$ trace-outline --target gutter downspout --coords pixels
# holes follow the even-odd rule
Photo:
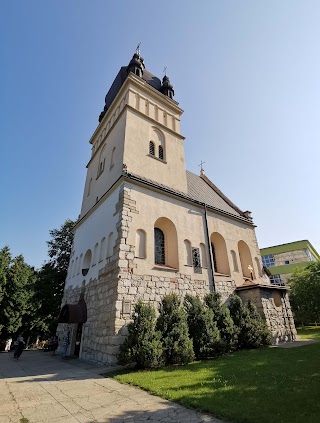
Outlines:
[[[205,218],[206,234],[207,241],[208,245],[209,253],[209,260],[210,264],[211,276],[213,292],[217,291],[216,290],[214,276],[213,264],[212,255],[211,245],[210,240],[208,227],[207,216],[207,208],[205,202],[204,204],[204,214]]]

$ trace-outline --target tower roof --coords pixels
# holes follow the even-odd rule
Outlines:
[[[137,51],[133,56],[128,66],[121,67],[108,92],[105,97],[105,104],[104,108],[99,117],[99,122],[100,122],[113,101],[127,77],[131,70],[137,67],[141,69],[141,78],[148,84],[163,94],[163,87],[160,79],[154,75],[149,71],[145,67],[144,60]],[[166,77],[166,81],[168,80],[171,87],[172,87],[168,77]]]

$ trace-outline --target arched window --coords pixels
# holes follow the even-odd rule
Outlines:
[[[159,228],[155,227],[154,230],[154,234],[155,254],[155,264],[161,265],[165,265],[165,239],[163,231]]]
[[[255,257],[256,266],[257,268],[259,277],[262,277],[262,270],[260,262],[261,261],[257,258],[259,257]]]
[[[188,240],[184,240],[185,248],[185,264],[189,266],[192,266],[192,249],[191,242]]]
[[[160,144],[159,147],[159,159],[163,160],[164,159],[164,155],[163,148]]]
[[[237,260],[236,254],[234,250],[231,250],[231,254],[233,263],[233,269],[235,272],[239,272],[239,270]]]
[[[113,149],[111,155],[110,170],[114,165],[114,159],[116,147],[113,147]]]
[[[81,272],[82,270],[82,275],[85,276],[88,274],[91,264],[92,257],[92,253],[90,249],[88,249],[84,257]]]
[[[208,267],[207,258],[207,254],[205,245],[202,242],[200,245],[201,259],[202,267],[206,268]]]
[[[228,275],[230,275],[230,270],[227,252],[226,245],[225,241],[221,234],[215,232],[211,235],[211,239],[213,258],[215,269],[216,272]]]
[[[248,246],[243,240],[242,240],[238,242],[238,247],[241,265],[243,276],[246,278],[251,278],[255,279],[255,273],[253,267],[252,259],[249,247]]]
[[[75,275],[73,274],[74,268],[74,260],[72,260],[71,264],[69,277],[73,277]]]
[[[155,263],[165,265],[173,268],[178,269],[179,265],[178,254],[178,249],[177,232],[175,226],[172,221],[165,217],[161,217],[155,222],[154,227],[154,236],[155,258]]]
[[[78,273],[78,257],[76,257],[75,264],[74,272],[74,276],[76,276]]]
[[[104,170],[105,166],[105,160],[106,150],[106,146],[105,144],[102,148],[102,149],[99,156],[99,160],[97,176],[98,178]]]
[[[146,258],[146,234],[144,230],[140,229],[136,231],[136,239],[135,252],[135,256],[139,258]]]
[[[92,179],[92,177],[89,182],[88,189],[87,197],[88,196],[89,196],[91,191]]]
[[[107,257],[111,257],[113,254],[113,232],[111,232],[108,237],[107,253]]]
[[[96,243],[94,249],[92,264],[92,266],[96,264],[98,259],[98,247],[99,247],[98,243]]]
[[[149,144],[149,154],[153,156],[155,156],[155,145],[153,141],[150,141]]]
[[[101,241],[100,248],[99,258],[99,262],[103,261],[103,260],[105,256],[105,237],[103,237]]]

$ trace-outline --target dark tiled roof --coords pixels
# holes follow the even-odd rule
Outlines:
[[[189,171],[186,171],[187,176],[188,192],[189,196],[196,200],[200,202],[206,203],[207,205],[221,210],[234,215],[244,217],[243,212],[239,209],[213,184],[211,182],[208,178],[199,176]]]

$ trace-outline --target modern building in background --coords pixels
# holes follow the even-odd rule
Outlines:
[[[280,286],[284,286],[295,269],[304,267],[311,261],[320,260],[320,256],[308,240],[299,241],[283,244],[261,249],[260,251],[263,264],[271,273],[270,279],[272,283]]]

